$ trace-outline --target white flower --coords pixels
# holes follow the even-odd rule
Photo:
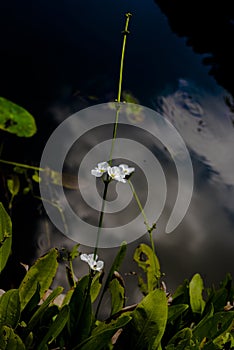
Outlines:
[[[106,172],[108,167],[109,167],[109,164],[106,162],[100,162],[102,163],[98,163],[97,167],[95,167],[95,168],[91,170],[91,174],[95,176],[96,177],[100,177]]]
[[[108,175],[113,179],[121,182],[126,183],[126,180],[124,179],[125,175],[123,171],[120,167],[116,166],[112,167],[108,166],[107,171],[108,171]]]
[[[134,167],[129,167],[128,165],[124,164],[120,164],[119,167],[123,172],[125,176],[128,175],[129,175],[136,170],[135,169]]]
[[[95,256],[95,260],[94,258],[94,254],[88,254],[90,255],[85,254],[81,254],[80,257],[81,260],[87,262],[91,269],[96,271],[100,271],[102,270],[104,266],[104,262],[100,260],[98,262],[98,255]]]

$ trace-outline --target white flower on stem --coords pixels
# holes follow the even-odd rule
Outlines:
[[[98,262],[98,255],[95,256],[94,254],[82,254],[81,253],[80,258],[82,261],[87,262],[91,269],[96,271],[100,271],[102,270],[104,266],[104,262],[100,260]]]
[[[126,180],[124,179],[125,175],[123,171],[120,167],[117,166],[111,167],[110,166],[107,168],[108,174],[111,178],[112,179],[116,180],[120,182],[126,183]]]
[[[107,162],[100,162],[102,163],[98,163],[97,167],[95,167],[95,168],[91,170],[91,174],[95,176],[96,177],[100,177],[105,173],[107,172],[107,167],[108,169],[109,165]]]
[[[136,170],[135,169],[134,167],[129,167],[128,165],[124,164],[120,164],[119,167],[123,172],[125,176],[128,175],[129,175]]]

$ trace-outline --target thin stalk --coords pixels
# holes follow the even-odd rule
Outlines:
[[[123,75],[123,71],[125,52],[127,36],[129,33],[128,29],[130,18],[133,15],[130,13],[126,13],[126,21],[124,31],[122,32],[123,34],[123,38],[122,49],[120,65],[119,82],[118,89],[118,93],[116,102],[120,103],[121,101],[122,87]],[[111,166],[112,162],[112,161],[114,146],[117,134],[117,130],[119,117],[120,108],[117,104],[116,109],[115,123],[114,127],[112,141],[111,149],[109,159],[109,163]]]
[[[107,193],[109,181],[105,180],[107,181],[104,181],[104,188],[102,202],[101,210],[99,219],[98,228],[97,236],[96,241],[94,253],[94,261],[95,259],[97,254],[98,246],[99,241],[102,227],[104,215],[105,202],[106,200]]]
[[[122,86],[123,74],[123,70],[125,53],[127,34],[129,34],[128,28],[129,24],[130,17],[133,15],[130,13],[126,13],[126,18],[125,27],[123,32],[123,40],[121,57],[120,66],[119,80],[118,89],[117,102],[120,103],[121,101]],[[106,197],[108,188],[109,181],[107,180],[103,183],[105,183],[104,191],[103,195],[102,204],[99,220],[98,229],[95,247],[94,254],[94,260],[97,254],[98,246],[98,245],[100,237],[102,226],[104,214],[104,210]],[[117,130],[119,118],[120,106],[117,105],[116,108],[115,124],[114,126],[112,140],[111,148],[110,152],[109,161],[108,160],[110,167],[112,164],[112,160],[114,148],[114,146],[117,134]]]
[[[4,160],[0,159],[0,163],[2,163],[15,166],[23,168],[28,169],[39,171],[44,171],[47,170],[39,167],[33,166],[28,165],[15,162],[9,161]]]
[[[150,224],[149,226],[148,220],[146,216],[145,212],[142,206],[139,198],[132,183],[130,179],[128,179],[128,182],[132,191],[134,197],[137,203],[142,215],[144,219],[144,222],[146,226],[147,230],[149,234],[150,241],[152,250],[153,252],[155,268],[156,270],[155,251],[155,247],[152,233],[154,229],[156,226],[154,223],[151,228]]]

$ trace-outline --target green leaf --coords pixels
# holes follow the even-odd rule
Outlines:
[[[220,312],[216,313],[211,317],[207,318],[205,322],[200,322],[198,326],[193,330],[194,337],[200,341],[202,341],[205,337],[213,340],[219,336],[223,333],[229,330],[230,325],[231,326],[234,319],[234,312],[230,311],[228,312]]]
[[[119,250],[116,256],[109,272],[104,286],[103,293],[108,289],[110,281],[112,280],[112,277],[115,271],[118,271],[123,260],[125,256],[126,252],[127,246],[126,242],[123,242],[121,245]]]
[[[167,321],[168,309],[167,300],[165,292],[159,289],[156,289],[148,294],[138,305],[136,309],[132,313],[132,321],[130,322],[128,331],[126,334],[128,344],[130,340],[129,348],[133,348],[134,350],[138,350],[147,349],[156,350],[160,345],[161,340],[164,333]]]
[[[42,297],[47,289],[51,286],[52,282],[57,270],[58,264],[57,260],[58,254],[57,250],[53,247],[47,254],[40,258],[34,263],[25,276],[19,287],[19,292],[21,304],[21,309],[22,311],[34,294],[37,288],[38,282],[40,286],[40,297]]]
[[[51,325],[48,331],[37,348],[37,350],[43,350],[45,346],[47,343],[49,344],[53,342],[63,330],[68,320],[69,314],[69,306],[67,305],[65,305],[60,311],[59,313]]]
[[[20,305],[19,294],[18,289],[11,289],[3,294],[0,298],[0,326],[5,325],[15,328],[17,325],[19,321],[20,317]]]
[[[82,277],[77,284],[71,297],[70,304],[69,302],[70,311],[68,323],[68,329],[71,339],[70,343],[74,345],[82,341],[90,335],[90,332],[92,320],[92,309],[90,293],[90,283],[91,283],[89,275]]]
[[[111,294],[111,315],[115,314],[123,308],[125,303],[125,289],[124,282],[122,278],[119,273],[115,272],[114,276],[112,280],[109,285],[109,289]]]
[[[18,335],[14,333],[14,332],[11,328],[7,326],[4,326],[0,328],[0,349],[3,350],[26,350],[26,349],[22,341]]]
[[[20,187],[20,183],[18,175],[14,174],[13,175],[12,173],[11,178],[10,177],[7,181],[7,185],[9,190],[12,195],[13,196],[17,195],[19,191]]]
[[[18,193],[20,188],[20,181],[18,175],[12,173],[11,178],[7,179],[7,186],[12,196],[11,195],[11,199],[9,203],[9,209],[13,208],[12,207],[12,203],[14,198]]]
[[[11,252],[12,238],[12,223],[10,217],[7,213],[2,203],[0,201],[0,272],[3,270],[7,262],[9,256]]]
[[[106,281],[104,285],[102,293],[97,307],[96,314],[98,314],[99,308],[101,304],[101,302],[105,292],[107,291],[113,275],[116,270],[117,272],[125,256],[127,247],[127,244],[124,240],[121,245],[119,250],[109,271]]]
[[[191,310],[192,308],[193,313],[197,313],[202,314],[203,311],[205,306],[205,302],[203,299],[202,294],[204,286],[203,285],[203,281],[200,275],[199,274],[195,274],[190,282],[189,287],[189,291]]]
[[[103,272],[97,272],[92,280],[91,289],[90,291],[91,299],[92,304],[95,301],[98,296],[102,286],[101,281],[103,277]]]
[[[122,328],[128,324],[131,320],[131,316],[124,314],[126,315],[121,315],[118,319],[114,320],[113,320],[109,323],[101,322],[93,331],[90,337],[88,338],[79,345],[74,347],[72,350],[101,350],[105,349],[108,345],[110,343],[111,339],[118,329]]]
[[[79,254],[78,247],[80,246],[79,242],[78,244],[74,245],[70,253],[69,254],[69,260],[73,260],[72,261],[77,257],[79,256]]]
[[[37,324],[40,320],[46,310],[51,302],[59,295],[62,293],[63,289],[63,287],[57,287],[45,300],[36,311],[33,315],[28,323],[27,331],[29,332],[34,329]]]
[[[184,328],[177,333],[171,338],[166,347],[166,350],[185,350],[193,349],[192,345],[195,343],[192,340],[192,330],[189,328]]]
[[[36,183],[40,183],[41,181],[41,177],[39,175],[38,171],[35,171],[32,177],[32,178]]]
[[[189,307],[189,305],[185,304],[179,304],[177,305],[173,305],[169,306],[168,311],[168,322],[172,322],[174,321],[186,311]]]
[[[0,129],[1,129],[10,133],[16,134],[17,136],[24,137],[29,137],[33,136],[36,132],[36,126],[35,121],[32,115],[27,111],[23,108],[12,102],[0,96]]]
[[[160,267],[159,262],[157,257],[152,250],[148,245],[142,243],[142,244],[139,245],[135,251],[134,255],[134,259],[137,263],[139,267],[143,269],[143,270],[146,274],[147,278],[147,284],[144,283],[142,277],[138,278],[139,287],[143,293],[144,294],[148,293],[155,289],[158,283],[158,281],[161,276]]]

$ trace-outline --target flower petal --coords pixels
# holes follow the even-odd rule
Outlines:
[[[81,254],[80,257],[81,260],[87,262],[89,261],[89,256],[86,254]]]
[[[101,171],[96,168],[91,170],[91,174],[95,176],[96,177],[100,177],[104,174],[101,172],[99,172]]]
[[[104,266],[104,262],[100,260],[98,261],[97,261],[95,270],[100,271],[102,270]]]

